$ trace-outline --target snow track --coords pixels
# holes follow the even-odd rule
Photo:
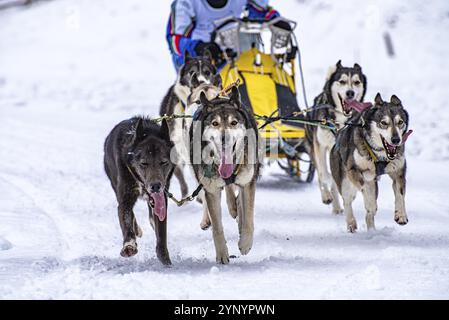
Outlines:
[[[423,9],[419,1],[411,1],[406,10],[383,0],[382,19],[387,19],[397,8],[397,27],[391,31],[399,53],[395,62],[373,49],[379,39],[360,41],[359,45],[340,47],[337,31],[344,29],[347,37],[360,40],[362,25],[355,29],[351,22],[352,13],[347,8],[357,8],[357,1],[273,1],[273,5],[301,23],[298,33],[302,48],[309,96],[318,93],[323,83],[327,66],[342,57],[344,65],[359,59],[369,78],[369,99],[378,90],[398,94],[409,107],[415,132],[410,139],[406,204],[410,223],[402,228],[393,221],[394,203],[389,177],[382,177],[375,232],[365,232],[363,203],[359,194],[354,207],[360,230],[357,234],[347,234],[343,216],[332,216],[329,208],[322,204],[316,184],[298,184],[284,175],[277,165],[266,166],[256,194],[255,240],[252,252],[241,257],[237,247],[238,235],[237,224],[227,213],[223,202],[223,223],[230,254],[238,256],[227,266],[216,266],[211,231],[200,231],[201,207],[196,201],[180,209],[170,203],[168,210],[168,244],[173,266],[164,268],[155,257],[155,237],[149,223],[145,204],[139,202],[135,210],[144,237],[138,240],[139,253],[131,259],[120,258],[121,237],[114,194],[103,171],[103,140],[115,124],[136,114],[156,114],[160,100],[174,78],[163,35],[169,5],[165,3],[159,7],[144,1],[81,0],[76,2],[61,0],[35,5],[30,8],[0,11],[0,298],[67,299],[131,298],[140,299],[205,299],[392,298],[449,298],[449,176],[447,160],[449,140],[447,128],[441,125],[449,120],[444,112],[433,128],[429,120],[448,98],[446,90],[438,85],[448,78],[439,71],[448,54],[448,46],[436,49],[433,43],[442,37],[438,31],[449,19],[430,14],[423,16],[418,12]],[[411,59],[422,62],[427,52],[413,52],[410,59],[402,50],[410,49],[409,37],[398,37],[408,28],[408,32],[429,35],[423,41],[435,55],[418,79],[409,69]],[[449,12],[446,2],[434,1],[433,6],[441,12]],[[335,28],[328,24],[343,14],[342,25]],[[179,196],[179,186],[174,178],[171,191]],[[424,82],[427,98],[418,92]],[[365,12],[374,4],[370,3],[358,10]],[[327,50],[326,43],[335,45],[336,50]],[[196,185],[189,175],[190,190]]]

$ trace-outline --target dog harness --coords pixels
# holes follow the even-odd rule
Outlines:
[[[387,165],[388,165],[390,161],[382,160],[381,162],[374,152],[371,147],[368,143],[364,137],[363,141],[366,148],[371,158],[371,160],[373,160],[375,164],[376,176],[380,176],[384,174],[385,174],[385,169]]]

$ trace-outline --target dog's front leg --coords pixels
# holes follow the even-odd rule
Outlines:
[[[393,189],[395,197],[395,211],[394,220],[400,225],[404,225],[408,223],[408,218],[406,213],[405,204],[406,180],[405,176],[406,172],[405,165],[404,168],[399,172],[390,175],[393,181]]]
[[[205,191],[203,190],[202,189],[197,199],[202,199],[200,203],[204,204],[203,205],[203,214],[200,226],[202,230],[207,230],[211,226],[211,222],[209,212],[205,198]]]
[[[213,237],[216,251],[216,259],[217,263],[225,264],[229,264],[229,255],[223,230],[221,212],[221,191],[217,190],[216,192],[212,193],[205,191],[205,197],[206,203],[202,205],[207,205],[211,221]]]
[[[138,236],[139,230],[136,220],[134,215],[133,210],[134,205],[137,200],[137,195],[134,193],[124,192],[120,194],[119,199],[118,214],[123,237],[123,246],[120,253],[122,257],[130,257],[138,253],[137,247],[136,238],[136,232]],[[137,225],[138,230],[135,229]]]
[[[245,256],[251,249],[253,244],[254,224],[254,211],[255,193],[256,185],[255,181],[251,181],[250,183],[241,188],[237,200],[238,215],[239,217],[238,221],[240,238],[238,243],[240,252]]]
[[[375,230],[375,225],[374,218],[377,211],[377,200],[378,188],[376,179],[370,181],[366,181],[361,190],[363,195],[366,212],[366,224],[368,230]]]
[[[237,204],[236,199],[234,187],[231,185],[227,186],[225,186],[226,198],[227,203],[229,212],[231,216],[235,219],[237,218],[238,212]]]
[[[332,196],[329,190],[330,173],[328,172],[327,165],[327,152],[326,148],[322,145],[315,138],[313,152],[314,150],[314,155],[316,169],[318,173],[318,180],[320,191],[321,191],[322,201],[325,204],[329,204],[333,201]],[[319,127],[317,134],[320,129]]]
[[[350,233],[355,233],[357,229],[357,223],[355,218],[353,214],[352,203],[355,198],[357,190],[349,179],[345,177],[342,182],[342,196],[344,205],[344,209],[346,217],[347,229]]]
[[[332,205],[333,209],[332,213],[337,215],[342,213],[343,211],[343,210],[340,203],[338,188],[336,184],[332,179],[331,193],[332,195]]]
[[[186,183],[185,177],[183,171],[184,166],[183,164],[179,164],[175,167],[174,172],[174,174],[178,180],[179,184],[180,184],[181,194],[183,198],[187,196],[189,191],[188,188],[187,181]]]

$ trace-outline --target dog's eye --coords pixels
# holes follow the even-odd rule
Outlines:
[[[212,124],[212,126],[217,127],[219,126],[219,122],[217,121],[213,121]]]
[[[235,126],[239,123],[238,122],[237,120],[233,120],[231,123],[231,126]]]
[[[164,160],[159,163],[164,166],[169,164],[170,163],[166,160]]]
[[[342,85],[346,85],[348,83],[344,80],[341,80],[338,82]]]
[[[141,165],[142,167],[146,167],[150,164],[146,162],[142,162]]]
[[[207,78],[208,77],[211,75],[210,71],[205,71],[204,74]]]
[[[362,83],[360,81],[356,81],[355,80],[354,85],[358,86]]]
[[[387,122],[384,120],[383,120],[380,122],[381,126],[385,127],[388,126],[388,122]]]

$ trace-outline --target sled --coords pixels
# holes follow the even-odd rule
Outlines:
[[[315,170],[305,143],[305,131],[304,124],[290,121],[276,121],[265,125],[264,116],[287,116],[298,115],[301,110],[297,101],[297,93],[295,68],[300,62],[298,47],[293,31],[296,26],[296,22],[280,17],[267,22],[255,21],[245,19],[231,18],[217,23],[212,39],[221,47],[225,56],[225,64],[220,73],[224,88],[238,81],[242,102],[245,106],[252,109],[258,123],[260,137],[264,140],[266,148],[266,158],[271,163],[276,161],[283,170],[300,181],[312,182]],[[307,107],[304,89],[303,91],[304,100]]]

